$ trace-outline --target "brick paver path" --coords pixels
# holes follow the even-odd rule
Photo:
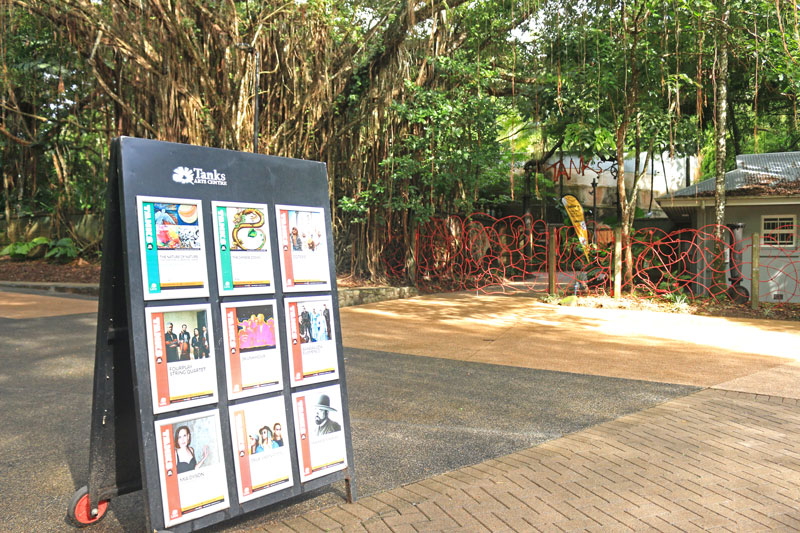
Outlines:
[[[341,531],[377,532],[498,531],[799,531],[800,525],[800,406],[798,400],[719,390],[707,390],[519,452],[357,500],[356,504],[343,504],[263,526],[263,530],[288,532]]]

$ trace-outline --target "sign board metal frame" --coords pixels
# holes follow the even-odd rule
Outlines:
[[[88,494],[90,509],[96,509],[99,502],[142,489],[148,531],[166,531],[161,492],[155,430],[157,420],[213,410],[219,415],[229,508],[168,527],[176,533],[193,531],[254,511],[339,481],[345,480],[348,501],[354,500],[353,455],[337,293],[326,166],[321,163],[124,137],[112,142],[106,206],[92,410]],[[146,308],[168,305],[210,304],[215,359],[218,397],[214,404],[154,414],[146,334]],[[208,297],[145,300],[137,205],[137,197],[185,198],[202,201]],[[286,411],[286,426],[283,433],[291,452],[293,484],[288,488],[240,503],[238,497],[228,408],[251,399],[282,397]],[[283,373],[282,390],[240,400],[228,398],[220,304],[262,300],[266,298],[277,300],[275,327],[281,331],[279,347]],[[219,296],[214,243],[212,201],[266,204],[268,208],[274,292],[235,296]],[[293,388],[290,383],[284,302],[284,297],[331,296],[338,373],[331,381]],[[302,483],[301,479],[291,395],[330,385],[341,386],[341,414],[346,450],[346,468]],[[281,269],[275,205],[300,206],[323,209],[330,288],[297,292],[297,287],[285,294]],[[178,168],[217,178],[213,182],[172,179]]]

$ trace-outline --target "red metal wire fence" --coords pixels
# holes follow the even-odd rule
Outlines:
[[[416,285],[423,292],[470,290],[488,294],[547,289],[548,239],[555,234],[555,269],[557,288],[560,293],[592,293],[609,294],[613,293],[612,256],[614,245],[612,230],[606,227],[589,228],[592,245],[586,254],[571,226],[549,226],[542,220],[512,216],[497,219],[487,214],[474,214],[467,217],[453,216],[433,219],[418,228],[414,253]],[[637,229],[631,236],[633,275],[623,284],[622,293],[635,292],[638,296],[694,300],[698,298],[729,299],[743,303],[750,299],[752,271],[753,242],[725,226],[721,228],[723,238],[717,239],[714,224],[698,229],[681,229],[669,232],[654,228]],[[768,235],[765,243],[760,243],[759,298],[761,302],[800,301],[800,255],[796,249],[800,240],[795,227]],[[397,242],[389,242],[383,256],[388,276],[399,279],[407,276],[403,247]]]

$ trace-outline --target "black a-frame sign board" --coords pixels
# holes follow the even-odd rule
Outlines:
[[[315,162],[123,137],[113,141],[110,160],[97,336],[88,488],[81,489],[71,505],[70,515],[83,525],[100,519],[110,498],[142,489],[148,531],[194,531],[345,479],[349,499],[353,499],[353,458],[333,252],[328,184],[325,165]]]

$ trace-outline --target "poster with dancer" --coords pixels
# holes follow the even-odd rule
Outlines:
[[[222,313],[228,393],[231,398],[241,398],[282,389],[282,371],[279,334],[275,300],[253,301],[221,304]]]
[[[204,297],[209,296],[202,214],[202,202],[198,200],[137,196],[138,216],[144,296],[145,301],[179,298]]]
[[[343,427],[341,394],[340,385],[335,385],[298,392],[292,395],[297,448],[298,452],[301,481],[305,482],[346,468],[347,464],[345,433]]]
[[[214,403],[218,397],[213,335],[211,325],[210,306],[206,304],[146,308],[145,312],[152,399],[154,414]]]
[[[266,204],[256,204],[212,202],[212,212],[214,216],[214,239],[216,250],[216,260],[219,294],[223,296],[232,295],[261,294],[274,293],[273,267]]]
[[[235,461],[237,485],[240,503],[293,486],[293,481],[290,448],[283,432],[286,425],[286,413],[283,396],[229,406],[231,432]]]
[[[164,517],[167,527],[198,518],[230,507],[221,436],[219,412],[215,410],[155,421],[155,430]]]
[[[284,290],[288,292],[330,290],[330,270],[327,246],[327,238],[324,212],[322,208],[276,205],[282,279]]]
[[[289,339],[289,358],[291,381],[293,387],[338,379],[338,364],[332,312],[332,296],[316,296],[318,297],[288,298],[285,301],[287,339]]]

